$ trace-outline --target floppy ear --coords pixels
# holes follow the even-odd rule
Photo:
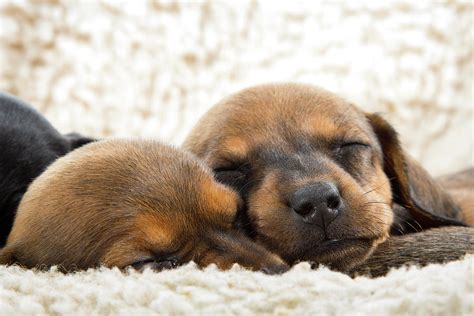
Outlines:
[[[69,143],[70,145],[70,150],[73,150],[86,144],[96,141],[97,140],[89,137],[87,137],[83,136],[77,133],[73,132],[74,133],[69,133],[64,135],[64,136]]]
[[[413,159],[406,154],[402,149],[396,132],[392,126],[381,117],[375,114],[368,114],[367,117],[379,141],[384,157],[384,172],[390,180],[393,198],[393,202],[398,204],[404,207],[415,222],[423,229],[441,226],[454,225],[467,226],[461,220],[461,211],[448,193],[444,191],[440,185]]]

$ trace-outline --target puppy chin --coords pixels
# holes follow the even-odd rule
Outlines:
[[[386,237],[381,238],[357,238],[353,239],[331,240],[325,241],[317,246],[310,249],[303,256],[304,260],[309,261],[312,263],[313,268],[323,265],[327,266],[336,271],[346,272],[350,270],[354,267],[366,261],[376,248],[378,244],[384,241]]]

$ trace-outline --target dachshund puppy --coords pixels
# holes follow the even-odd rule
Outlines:
[[[0,248],[4,245],[11,229],[17,206],[28,186],[46,167],[59,157],[84,144],[93,141],[93,139],[74,134],[62,135],[38,112],[23,102],[5,93],[0,93],[0,214]]]
[[[214,171],[218,180],[238,191],[243,198],[246,206],[239,215],[241,225],[252,238],[280,256],[289,263],[306,260],[325,264],[339,270],[347,271],[365,260],[378,244],[386,240],[391,231],[403,233],[416,230],[447,225],[465,225],[463,212],[446,191],[402,149],[395,130],[381,117],[375,114],[365,113],[347,101],[331,93],[316,87],[298,84],[269,84],[246,89],[223,100],[215,106],[199,121],[182,146],[204,160]]]
[[[408,264],[420,266],[424,266],[431,263],[446,263],[446,262],[460,259],[467,254],[474,254],[474,228],[466,227],[447,226],[447,227],[434,228],[421,232],[391,237],[377,247],[373,254],[363,263],[350,272],[353,275],[369,275],[373,277],[383,276],[392,268],[404,266]]]
[[[233,190],[215,181],[211,172],[190,154],[154,141],[136,140],[104,140],[87,145],[68,154],[55,162],[30,185],[21,202],[6,246],[0,254],[0,263],[7,264],[17,263],[29,268],[58,265],[65,271],[101,266],[124,268],[129,266],[139,269],[150,267],[157,270],[173,267],[192,260],[202,267],[214,263],[224,270],[236,263],[249,268],[271,273],[283,272],[288,268],[280,258],[253,242],[241,232],[233,228],[234,219],[241,200]]]

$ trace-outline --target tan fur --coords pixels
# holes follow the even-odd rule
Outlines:
[[[122,268],[147,259],[140,267],[148,266],[159,269],[162,261],[174,261],[168,265],[180,264],[193,260],[202,266],[213,263],[224,269],[236,262],[251,269],[281,272],[287,268],[281,259],[251,241],[241,233],[232,228],[239,198],[232,190],[216,182],[208,169],[187,153],[154,141],[136,140],[107,140],[85,146],[58,160],[32,183],[20,205],[14,225],[6,246],[0,253],[1,263],[18,263],[29,268],[59,265],[65,270],[84,269],[101,265]],[[203,260],[203,253],[207,253],[214,260]]]
[[[305,260],[328,264],[339,269],[348,270],[368,257],[376,245],[387,238],[391,229],[404,234],[417,224],[425,228],[447,225],[462,225],[459,207],[443,189],[415,162],[403,151],[393,128],[378,115],[364,113],[341,97],[314,86],[295,84],[269,84],[246,89],[226,98],[210,109],[191,131],[183,146],[204,160],[215,171],[218,179],[223,175],[229,177],[229,170],[239,170],[241,165],[247,166],[245,177],[239,176],[240,182],[227,184],[236,188],[245,200],[247,217],[250,223],[244,225],[255,239],[290,262]],[[318,229],[302,224],[288,204],[288,196],[308,183],[322,180],[335,182],[347,207],[329,226],[326,236],[322,236]],[[352,141],[369,145],[370,150],[362,149],[342,164],[335,155],[333,149],[336,144]],[[393,211],[394,202],[402,205],[408,217]],[[339,243],[324,244],[325,239],[338,239]]]
[[[201,198],[207,202],[206,208],[203,213],[210,221],[216,221],[216,219],[220,219],[220,224],[227,228],[231,228],[235,216],[235,212],[241,203],[240,198],[237,193],[229,190],[224,195],[222,185],[216,185],[216,181],[211,176],[202,181],[201,188]]]

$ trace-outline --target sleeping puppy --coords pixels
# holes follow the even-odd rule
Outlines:
[[[28,186],[46,167],[59,157],[84,144],[93,140],[76,134],[61,135],[40,113],[21,101],[5,93],[0,93],[0,216],[0,248],[4,245],[11,228],[17,206]]]
[[[0,252],[0,263],[7,264],[17,263],[28,268],[59,265],[63,272],[100,266],[141,269],[148,267],[158,270],[173,267],[192,260],[202,267],[214,263],[223,270],[237,263],[245,267],[270,273],[280,273],[288,268],[280,258],[253,242],[241,232],[233,228],[234,219],[241,202],[237,194],[232,190],[214,180],[212,173],[190,154],[154,141],[136,140],[106,140],[90,144],[74,151],[56,161],[30,185],[21,202],[6,247]]]
[[[204,160],[214,171],[219,181],[232,187],[243,197],[246,207],[239,215],[241,225],[251,237],[290,263],[307,260],[328,265],[336,269],[346,271],[365,260],[379,243],[387,239],[391,232],[400,233],[447,225],[464,225],[465,214],[446,191],[418,164],[404,152],[394,129],[380,116],[364,112],[338,96],[316,87],[298,84],[269,84],[246,89],[223,100],[215,106],[199,121],[182,146]]]

